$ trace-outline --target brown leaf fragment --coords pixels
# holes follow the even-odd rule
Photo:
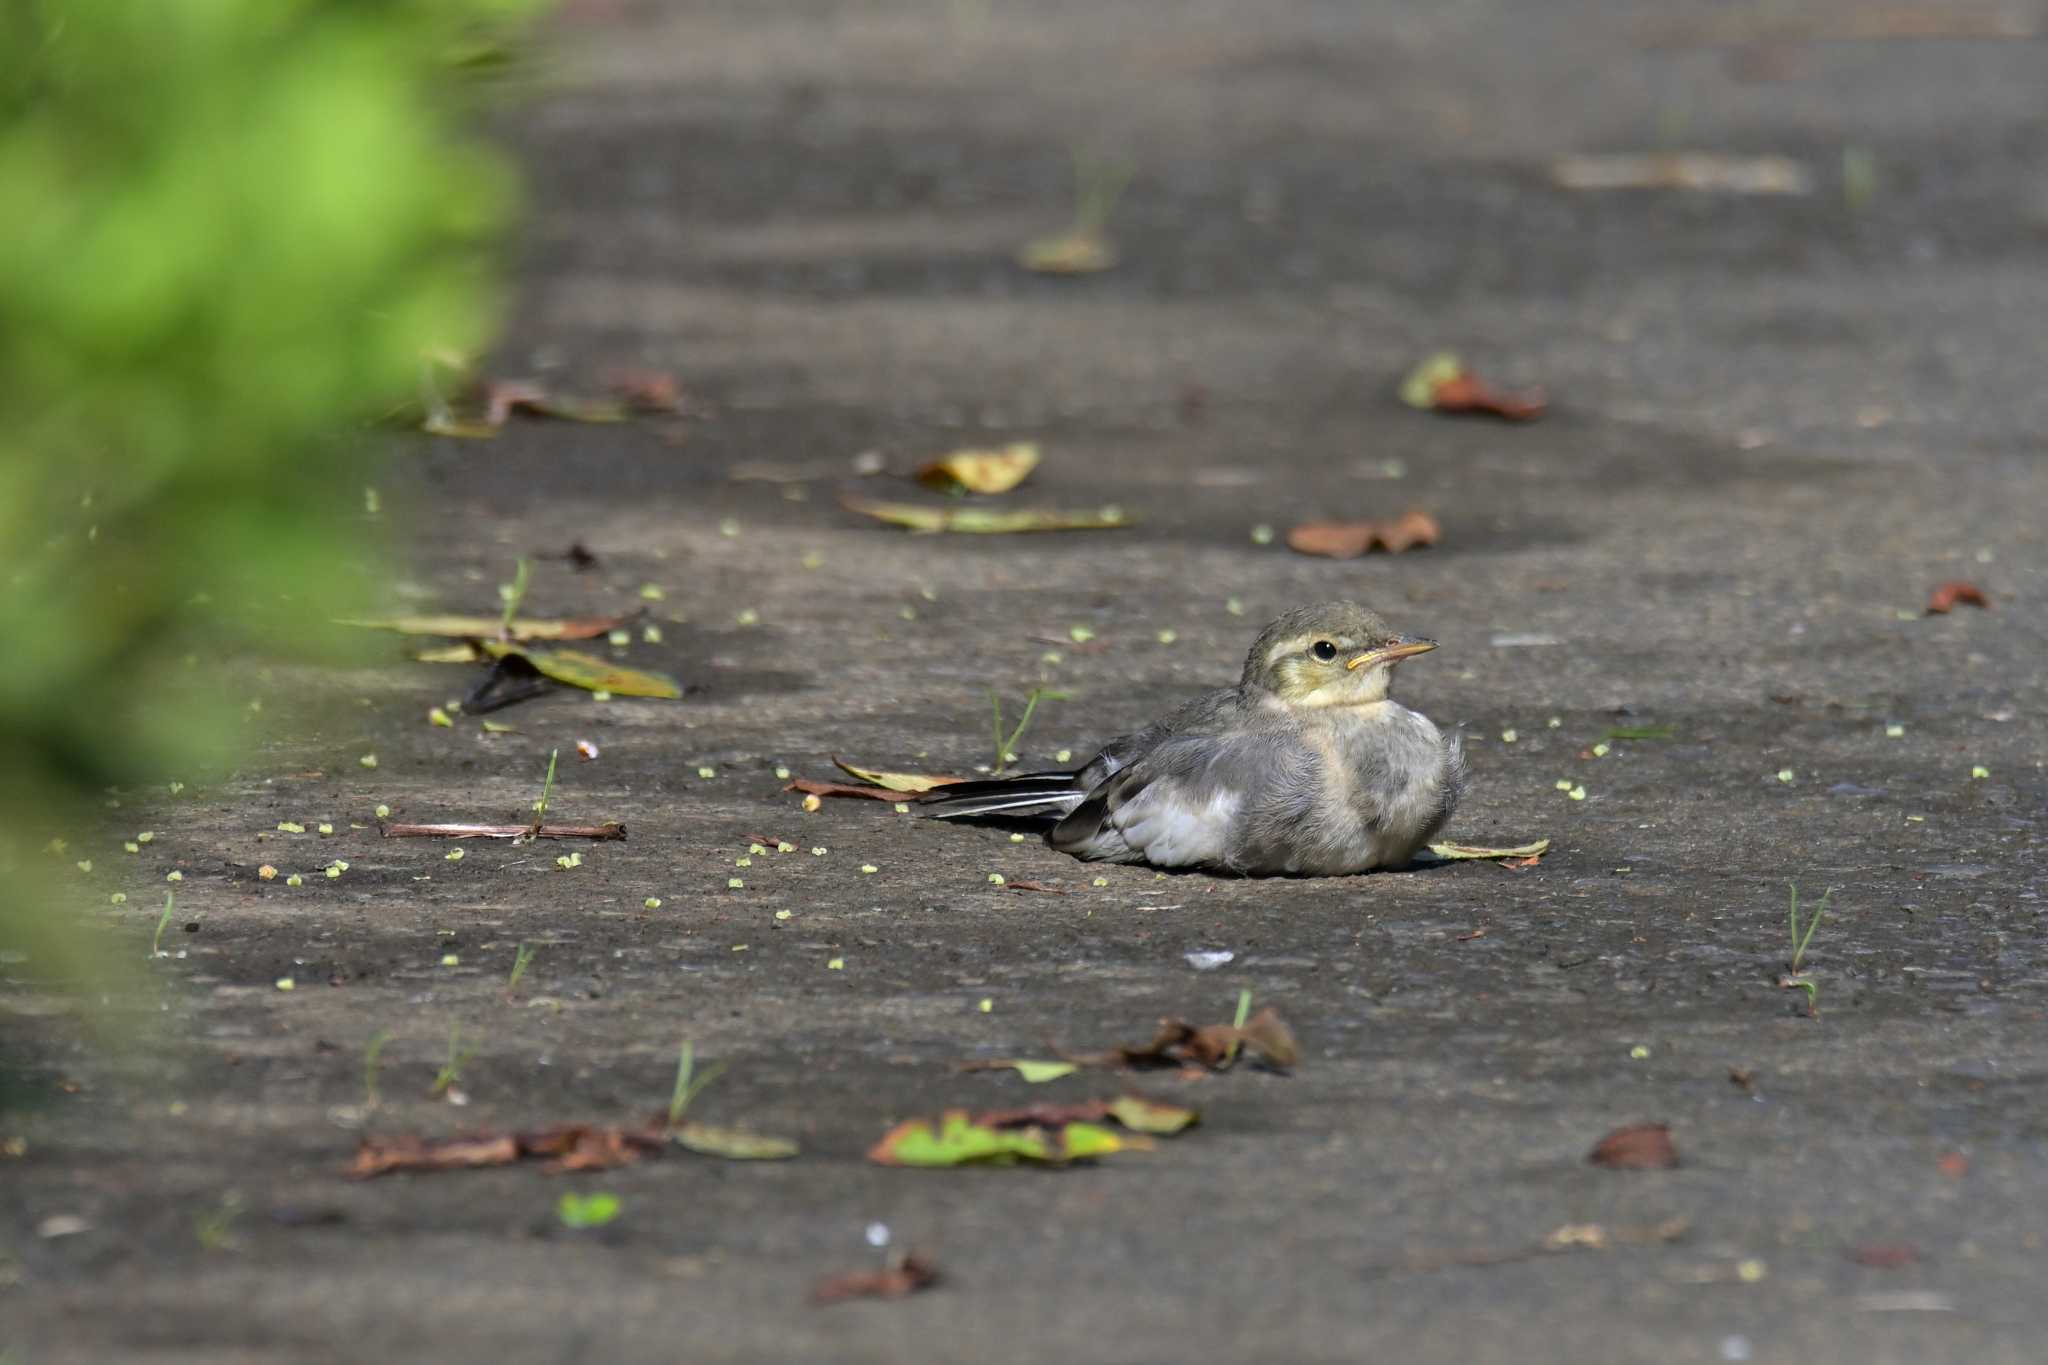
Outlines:
[[[1937,1166],[1942,1175],[1954,1179],[1960,1179],[1967,1175],[1971,1165],[1969,1157],[1961,1152],[1952,1151],[1944,1154],[1938,1159]]]
[[[1648,1170],[1676,1168],[1680,1162],[1667,1124],[1638,1124],[1617,1129],[1603,1137],[1588,1156],[1590,1163],[1612,1169]]]
[[[1241,1029],[1225,1023],[1198,1028],[1176,1018],[1163,1019],[1154,1038],[1144,1045],[1126,1045],[1102,1052],[1072,1053],[1053,1047],[1056,1056],[1080,1066],[1146,1068],[1196,1066],[1210,1070],[1226,1070],[1235,1063],[1240,1048],[1248,1049],[1267,1065],[1286,1071],[1299,1064],[1300,1050],[1293,1033],[1270,1006],[1255,1013]]]
[[[1812,192],[1816,179],[1804,163],[1781,155],[1735,155],[1705,152],[1657,152],[1653,153],[1592,155],[1573,153],[1552,163],[1552,178],[1560,187],[1575,190],[1668,190],[1755,195],[1803,195]]]
[[[988,449],[966,448],[954,451],[920,467],[914,475],[919,483],[944,491],[960,490],[980,494],[998,494],[1010,491],[1024,481],[1041,460],[1036,442],[1015,442],[1001,447]]]
[[[884,787],[798,778],[788,783],[782,790],[786,792],[792,791],[824,797],[858,797],[898,803],[907,800],[907,794]]]
[[[1068,890],[1043,882],[1032,880],[1007,880],[1004,885],[1008,890],[1038,892],[1059,895],[1071,894]]]
[[[1483,926],[1463,934],[1456,935],[1456,941],[1463,942],[1473,941],[1486,936],[1489,931]]]
[[[858,1297],[898,1299],[931,1287],[940,1280],[940,1272],[932,1261],[914,1252],[908,1252],[894,1259],[882,1270],[848,1272],[826,1277],[815,1286],[812,1295],[813,1304],[823,1305]]]
[[[1271,1007],[1266,1007],[1253,1014],[1239,1033],[1241,1042],[1271,1066],[1285,1070],[1297,1066],[1300,1059],[1299,1045],[1291,1030]]]
[[[1287,540],[1289,547],[1301,554],[1342,559],[1356,558],[1378,548],[1390,553],[1401,553],[1413,548],[1432,546],[1441,538],[1440,526],[1431,515],[1418,509],[1412,509],[1393,521],[1362,520],[1345,522],[1332,521],[1304,523],[1289,530]]]
[[[1851,1260],[1862,1266],[1884,1269],[1900,1269],[1914,1264],[1920,1258],[1916,1247],[1904,1243],[1869,1243],[1850,1248],[1849,1255]]]
[[[1547,396],[1540,388],[1515,393],[1495,389],[1475,375],[1454,352],[1440,352],[1426,358],[1403,381],[1399,395],[1405,404],[1419,409],[1450,413],[1472,413],[1496,416],[1511,421],[1531,421],[1547,410]]]
[[[1930,596],[1926,609],[1927,614],[1947,614],[1958,604],[1968,605],[1987,610],[1990,604],[1984,591],[1973,583],[1965,581],[1948,581],[1937,586]]]
[[[1745,1067],[1729,1067],[1728,1078],[1731,1083],[1745,1091],[1753,1089],[1754,1075],[1752,1069]]]
[[[646,370],[622,370],[607,377],[606,388],[635,412],[678,413],[684,406],[684,393],[676,377],[669,372]]]

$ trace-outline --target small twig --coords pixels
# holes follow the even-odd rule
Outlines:
[[[624,840],[627,830],[621,823],[614,821],[598,825],[517,825],[454,823],[420,824],[388,824],[379,827],[382,834],[386,838],[399,837],[492,838],[514,840],[533,838],[583,838],[597,840]]]

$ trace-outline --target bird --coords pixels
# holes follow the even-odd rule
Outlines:
[[[1434,640],[1396,633],[1373,610],[1352,601],[1329,601],[1288,610],[1263,629],[1247,654],[1239,683],[1196,696],[1142,728],[1112,740],[1079,768],[941,785],[920,797],[924,814],[941,819],[988,818],[1050,822],[1049,845],[1078,858],[1250,876],[1342,876],[1404,865],[1445,826],[1466,788],[1467,772],[1460,739],[1388,695],[1395,667],[1438,646]]]

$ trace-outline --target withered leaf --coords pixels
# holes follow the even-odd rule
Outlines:
[[[675,375],[662,371],[640,370],[623,370],[607,377],[606,387],[633,410],[654,413],[676,413],[684,406],[684,393]]]
[[[1588,1156],[1590,1163],[1613,1169],[1647,1170],[1676,1168],[1680,1162],[1667,1124],[1637,1124],[1614,1130],[1600,1140]]]
[[[515,411],[524,411],[537,415],[583,422],[609,423],[623,421],[628,415],[624,406],[616,401],[580,398],[558,394],[534,380],[488,380],[482,386],[485,408],[484,421],[489,426],[501,428]]]
[[[1938,585],[1931,594],[1926,610],[1928,614],[1948,614],[1957,604],[1969,605],[1988,610],[1989,602],[1983,590],[1973,583],[1965,581],[1949,581]]]
[[[894,803],[903,801],[905,793],[884,787],[798,778],[786,784],[782,790],[800,792],[811,795],[837,797],[858,797],[886,801]]]
[[[1075,275],[1107,271],[1116,265],[1118,257],[1113,244],[1097,230],[1078,228],[1030,242],[1019,251],[1018,261],[1025,269],[1040,273],[1063,275]]]
[[[1885,1269],[1898,1269],[1912,1265],[1920,1258],[1917,1248],[1908,1243],[1869,1243],[1853,1247],[1849,1253],[1850,1259],[1862,1266]]]
[[[1405,404],[1420,409],[1451,413],[1480,413],[1514,421],[1528,421],[1540,416],[1547,408],[1547,397],[1540,388],[1518,393],[1496,390],[1477,377],[1455,353],[1446,351],[1429,356],[1404,379],[1399,395]]]
[[[1072,894],[1065,889],[1041,881],[1020,879],[1018,880],[1006,880],[1004,885],[1007,890],[1045,893],[1057,895]]]
[[[669,1134],[676,1144],[692,1152],[732,1160],[778,1160],[792,1158],[800,1153],[796,1142],[735,1128],[715,1126],[692,1121],[683,1123]]]
[[[1331,521],[1305,523],[1294,527],[1287,532],[1287,545],[1298,553],[1341,559],[1356,558],[1378,548],[1393,554],[1436,544],[1441,536],[1440,526],[1432,516],[1418,509],[1412,509],[1393,521],[1365,520],[1342,522]]]
[[[967,448],[954,451],[917,469],[916,478],[920,483],[945,491],[957,489],[980,494],[998,494],[1010,491],[1023,482],[1039,463],[1040,453],[1036,442],[1016,442],[998,448],[988,449]]]
[[[1575,154],[1561,158],[1552,164],[1552,177],[1560,187],[1577,190],[1657,189],[1744,194],[1806,194],[1812,189],[1813,176],[1804,163],[1779,155],[1736,155],[1700,152],[1666,152],[1662,153],[1598,155]]]
[[[939,1281],[940,1273],[934,1263],[913,1251],[894,1259],[882,1270],[848,1272],[828,1277],[819,1282],[812,1292],[812,1302],[822,1305],[857,1297],[900,1298],[931,1287]]]
[[[1226,1070],[1236,1062],[1240,1049],[1247,1049],[1266,1064],[1282,1071],[1298,1066],[1301,1050],[1291,1030],[1270,1006],[1261,1009],[1240,1028],[1224,1023],[1198,1028],[1174,1017],[1162,1020],[1152,1040],[1142,1045],[1128,1045],[1097,1053],[1059,1053],[1063,1059],[1082,1066],[1145,1068],[1194,1065],[1214,1070]]]

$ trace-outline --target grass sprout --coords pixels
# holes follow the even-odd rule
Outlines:
[[[1805,958],[1808,947],[1827,911],[1834,887],[1825,888],[1819,901],[1814,904],[1802,930],[1797,884],[1788,884],[1790,899],[1788,911],[1788,934],[1791,952],[1788,964],[1789,972],[1779,980],[1779,988],[1803,990],[1806,995],[1806,1010],[1809,1017],[1818,1017],[1817,997],[1819,988],[1805,969]]]
[[[556,775],[559,752],[559,748],[551,750],[549,764],[544,780],[543,790],[539,798],[534,804],[534,818],[525,836],[527,841],[537,838],[544,822]]]
[[[679,1127],[692,1101],[726,1069],[726,1064],[722,1063],[709,1067],[700,1075],[696,1074],[693,1042],[685,1038],[680,1044],[678,1066],[668,1110],[668,1125],[671,1129]]]
[[[460,1079],[462,1068],[477,1054],[475,1046],[463,1047],[460,1024],[451,1027],[448,1049],[447,1060],[437,1073],[430,1091],[435,1096],[442,1096],[455,1087]]]
[[[501,634],[507,639],[512,638],[514,622],[527,594],[532,568],[531,561],[522,557],[517,561],[514,580],[510,585],[502,585],[500,590],[504,605],[501,621]]]
[[[164,957],[161,947],[161,938],[174,912],[174,892],[167,891],[165,905],[156,924],[152,942],[151,959]]]
[[[1040,701],[1063,701],[1068,699],[1068,693],[1044,688],[1033,688],[1027,695],[1023,712],[1015,728],[1005,737],[1003,727],[1003,710],[1000,697],[991,689],[989,695],[993,712],[993,737],[996,748],[993,773],[1000,774],[1031,724]]]
[[[229,1251],[236,1248],[237,1242],[232,1233],[233,1224],[242,1212],[242,1198],[237,1192],[230,1191],[224,1194],[216,1206],[199,1215],[195,1221],[195,1236],[201,1248],[209,1252]]]
[[[537,951],[536,946],[522,941],[517,948],[514,962],[505,988],[509,992],[517,989]]]

